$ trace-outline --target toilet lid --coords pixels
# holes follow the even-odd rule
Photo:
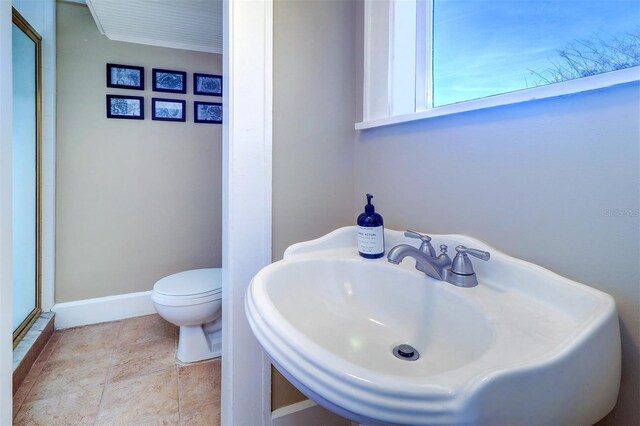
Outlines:
[[[154,286],[154,291],[162,295],[178,297],[183,296],[198,296],[217,293],[221,292],[221,268],[206,268],[186,271],[174,274],[161,279]]]

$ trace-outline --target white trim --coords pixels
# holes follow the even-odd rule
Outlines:
[[[43,3],[44,28],[42,30],[42,127],[43,125],[41,152],[42,167],[41,188],[42,192],[41,197],[42,206],[41,227],[41,308],[43,312],[49,312],[54,304],[55,288],[55,202],[56,168],[56,42],[56,1],[48,0]]]
[[[118,320],[157,313],[151,300],[151,291],[133,293],[54,304],[52,310],[55,314],[55,325],[56,329],[61,329]]]
[[[391,0],[364,1],[364,50],[363,89],[363,119],[368,120],[388,116],[390,109],[390,89],[389,85],[391,56],[391,49],[390,26],[393,22],[389,19],[392,8]]]
[[[355,129],[360,130],[390,125],[465,112],[538,100],[574,94],[588,91],[597,90],[613,86],[640,81],[640,66],[567,81],[518,91],[490,97],[443,106],[420,112],[360,122],[355,124]]]
[[[221,425],[271,425],[270,392],[270,364],[250,329],[244,310],[245,293],[251,279],[261,268],[271,263],[271,200],[272,196],[271,161],[272,134],[271,130],[272,92],[273,1],[269,0],[252,1],[232,0],[223,2],[223,59],[224,91],[223,106],[225,113],[223,124],[223,237],[222,282],[223,304],[222,332],[223,338],[221,402]]]
[[[415,85],[415,98],[413,111],[421,111],[427,109],[430,105],[429,100],[431,91],[429,81],[430,81],[431,57],[430,50],[425,49],[425,46],[430,44],[430,37],[426,35],[431,31],[431,20],[427,18],[428,13],[427,9],[433,2],[425,0],[416,0],[415,39],[414,47],[415,49],[415,73],[414,77]]]
[[[414,112],[420,112],[432,108],[433,104],[433,77],[432,73],[433,67],[433,57],[432,50],[433,30],[432,26],[433,18],[433,0],[416,0],[416,31],[415,54],[416,58],[415,77],[415,105]]]
[[[394,54],[395,26],[396,22],[395,9],[394,5],[398,0],[388,0],[387,11],[387,16],[388,20],[387,24],[389,28],[387,36],[388,47],[385,53],[380,44],[372,46],[374,50],[370,53],[373,58],[380,57],[387,57],[386,76],[387,81],[385,86],[381,85],[373,88],[374,92],[370,94],[369,100],[374,100],[381,96],[382,89],[386,87],[386,103],[385,108],[386,114],[383,116],[393,115],[394,107],[393,100],[394,90]],[[368,70],[371,74],[382,77],[381,72],[384,68],[374,65],[374,69]],[[368,30],[378,31],[382,35],[385,33],[374,27]]]
[[[371,44],[371,29],[372,21],[371,2],[365,0],[364,5],[364,21],[363,28],[364,26],[363,44],[362,48],[364,49],[363,60],[363,79],[362,83],[363,95],[363,119],[368,120],[371,115],[371,110],[369,97],[371,92],[369,88],[371,84],[370,81],[371,58],[373,50],[370,46]]]
[[[349,426],[353,423],[325,409],[310,399],[307,399],[302,401],[274,410],[272,414],[272,426],[294,426],[310,424],[329,426]]]
[[[417,22],[415,18],[417,14],[417,7],[416,0],[391,0],[390,25],[391,29],[389,47],[390,56],[389,79],[389,110],[393,116],[414,112],[416,103],[416,62],[417,58],[416,54],[417,28]]]
[[[101,33],[106,36],[110,40],[114,41],[127,42],[169,48],[197,51],[218,54],[222,54],[223,49],[219,48],[215,48],[210,46],[176,42],[145,38],[146,37],[137,37],[125,35],[121,35],[110,33],[108,36],[104,34],[101,24],[98,27]]]
[[[12,356],[12,240],[12,111],[12,5],[10,1],[0,1],[0,408],[0,425],[9,425],[12,421]]]

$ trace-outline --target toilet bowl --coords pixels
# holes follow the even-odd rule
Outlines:
[[[221,352],[221,316],[222,312],[221,273],[221,268],[206,268],[186,271],[174,274],[161,279],[154,285],[152,293],[152,300],[157,313],[163,318],[179,327],[179,335],[177,357],[181,362],[187,363],[199,361],[220,356]]]

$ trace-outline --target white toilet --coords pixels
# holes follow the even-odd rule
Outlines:
[[[152,300],[159,315],[166,320],[180,327],[178,345],[177,356],[180,361],[186,363],[194,362],[221,356],[221,340],[222,301],[221,284],[222,276],[220,268],[208,268],[180,272],[161,279],[154,285],[152,293]]]

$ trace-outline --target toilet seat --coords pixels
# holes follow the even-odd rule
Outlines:
[[[221,299],[221,293],[219,291],[211,294],[207,294],[197,297],[188,296],[184,297],[174,296],[168,296],[152,292],[152,301],[157,304],[176,307],[183,306],[191,306],[210,302]]]

